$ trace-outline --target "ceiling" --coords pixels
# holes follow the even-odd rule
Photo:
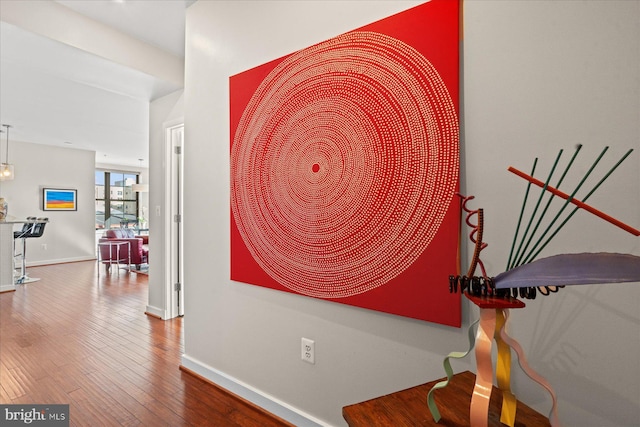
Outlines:
[[[177,85],[60,42],[2,21],[0,25],[0,124],[10,124],[10,143],[27,142],[96,151],[96,162],[128,166],[148,167],[148,122],[149,101],[182,88]],[[56,3],[178,57],[184,58],[185,9],[196,0],[60,0]]]

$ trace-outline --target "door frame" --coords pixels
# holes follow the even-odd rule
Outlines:
[[[184,315],[183,233],[182,229],[183,181],[184,119],[182,118],[163,123],[163,128],[165,144],[164,172],[164,234],[165,238],[164,245],[164,307],[167,320]],[[174,137],[176,130],[181,130],[181,137],[177,142]],[[181,152],[177,154],[174,149],[179,145]],[[179,215],[178,222],[175,221],[175,215]],[[179,283],[180,289],[176,289],[176,283]],[[178,188],[174,188],[177,180]]]

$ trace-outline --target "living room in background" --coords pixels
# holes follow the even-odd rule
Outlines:
[[[133,190],[133,185],[139,183],[139,174],[134,172],[127,172],[103,170],[96,170],[95,175],[95,194],[96,230],[101,230],[115,228],[134,228],[139,230],[140,221],[139,200],[139,194]]]

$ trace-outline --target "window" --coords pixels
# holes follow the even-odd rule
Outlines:
[[[133,191],[132,185],[138,183],[138,174],[114,171],[109,171],[97,170],[95,173],[95,195],[96,229],[128,227],[136,224],[138,216],[138,193]]]

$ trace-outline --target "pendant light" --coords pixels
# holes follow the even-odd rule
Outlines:
[[[135,192],[147,192],[149,191],[149,187],[148,184],[141,184],[137,183],[139,184],[133,184],[132,186],[132,190]]]
[[[147,192],[149,191],[149,187],[148,184],[137,183],[132,185],[132,190],[139,193],[142,192]],[[144,159],[138,159],[140,163],[140,167],[142,168],[142,163]]]
[[[7,133],[6,142],[6,151],[5,162],[0,162],[0,181],[10,180],[14,180],[14,165],[9,163],[9,128],[12,126],[7,124],[2,124],[2,126],[6,128],[6,135]]]

